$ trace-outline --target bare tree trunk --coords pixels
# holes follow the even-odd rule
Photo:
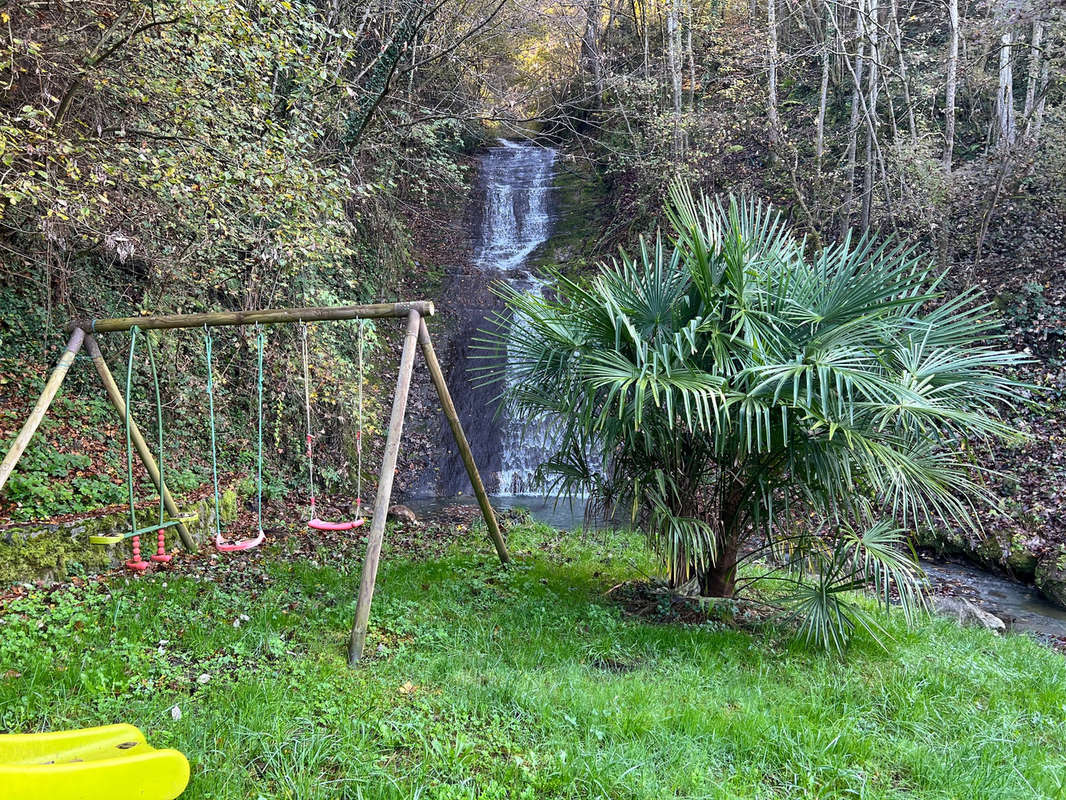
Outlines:
[[[906,107],[909,134],[913,145],[917,143],[917,135],[914,108],[911,95],[901,28],[899,21],[898,0],[891,0],[890,6],[891,24],[899,63],[900,75],[904,100]]]
[[[999,55],[999,80],[996,100],[997,144],[1000,149],[1008,149],[1013,145],[1015,137],[1015,112],[1013,96],[1012,56],[1013,38],[1012,31],[1008,31],[1002,35]]]
[[[854,198],[854,184],[856,168],[857,133],[861,109],[862,79],[865,67],[865,0],[859,0],[856,12],[856,50],[852,72],[854,83],[852,98],[848,142],[846,150],[847,177],[846,194],[843,207],[841,235],[845,236],[851,224]]]
[[[686,46],[690,88],[689,105],[691,111],[694,111],[696,107],[696,70],[694,57],[693,38],[693,30],[695,23],[695,19],[693,7],[691,0],[686,0],[686,16],[687,20],[686,33]]]
[[[671,78],[673,109],[673,148],[675,161],[680,162],[683,154],[682,107],[682,68],[679,24],[680,6],[680,0],[671,0],[667,13],[667,30],[669,70]]]
[[[826,112],[831,60],[829,30],[830,26],[827,21],[824,33],[822,53],[822,70],[818,111],[816,119],[816,178],[821,176],[824,151],[824,127]],[[832,13],[830,4],[833,0],[824,0],[824,6],[827,17]]]
[[[949,19],[949,46],[946,71],[945,108],[945,142],[942,160],[942,165],[947,203],[944,216],[941,222],[940,239],[940,268],[945,269],[950,267],[953,260],[953,236],[950,223],[951,217],[950,211],[951,207],[952,187],[951,181],[956,115],[957,74],[960,38],[960,24],[958,0],[947,0]]]
[[[768,55],[768,80],[767,113],[770,129],[770,135],[771,143],[775,144],[779,141],[781,128],[778,110],[777,84],[778,38],[776,10],[776,0],[767,0],[767,33]]]
[[[602,10],[601,0],[588,0],[586,7],[586,23],[581,42],[581,54],[586,70],[592,77],[596,93],[596,106],[602,105],[604,86],[604,77],[603,73],[601,31],[600,27]]]
[[[1025,122],[1025,139],[1030,141],[1033,128],[1033,117],[1037,96],[1043,59],[1042,42],[1044,27],[1043,22],[1037,18],[1033,23],[1029,54],[1028,75],[1025,100],[1023,108],[1023,118]]]
[[[951,175],[955,132],[957,81],[957,74],[960,38],[959,11],[958,0],[948,0],[948,7],[950,34],[947,67],[945,98],[945,145],[943,155],[943,168],[947,177]]]
[[[868,12],[869,16],[867,26],[870,52],[868,73],[867,106],[867,131],[865,156],[861,225],[864,230],[870,227],[872,213],[872,200],[874,191],[875,169],[874,139],[877,135],[878,121],[877,106],[880,86],[879,79],[879,0],[869,0]]]
[[[1049,59],[1045,58],[1042,65],[1040,82],[1037,92],[1037,99],[1033,117],[1034,122],[1032,128],[1031,139],[1034,143],[1039,140],[1044,117],[1047,90],[1049,79]]]

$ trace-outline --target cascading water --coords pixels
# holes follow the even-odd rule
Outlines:
[[[550,203],[556,151],[550,148],[501,142],[502,147],[491,149],[482,162],[483,177],[487,191],[477,262],[480,267],[504,272],[504,280],[521,291],[542,291],[546,284],[527,272],[516,274],[529,256],[551,235]],[[530,424],[523,420],[503,419],[500,432],[500,468],[497,476],[495,493],[502,495],[528,494],[531,490],[532,474],[538,464],[547,456],[549,443],[544,428],[536,423]]]
[[[540,244],[547,240],[551,231],[550,203],[556,150],[529,144],[516,144],[501,139],[501,146],[491,148],[482,156],[480,174],[485,193],[484,212],[481,221],[476,262],[479,267],[508,273],[518,269]]]
[[[552,187],[556,150],[542,146],[501,140],[499,145],[488,149],[480,158],[477,187],[479,211],[475,235],[474,272],[454,275],[450,289],[449,307],[460,316],[449,382],[453,387],[463,387],[456,398],[459,414],[489,493],[500,495],[529,494],[533,472],[546,455],[547,445],[544,427],[502,417],[497,412],[498,386],[485,386],[478,369],[488,366],[471,345],[480,330],[491,329],[493,316],[502,310],[498,299],[487,290],[491,283],[499,279],[522,291],[542,291],[546,284],[523,268],[528,258],[552,235]],[[457,453],[449,445],[446,433],[440,438],[445,454],[440,463],[435,492],[448,496],[471,491]]]

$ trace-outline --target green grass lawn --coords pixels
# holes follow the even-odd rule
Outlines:
[[[278,551],[214,563],[181,561],[172,572],[33,594],[8,602],[0,622],[0,729],[26,731],[127,721],[143,728],[154,744],[182,749],[193,766],[187,798],[954,798],[1066,798],[1066,659],[1021,636],[1003,639],[938,620],[910,633],[890,622],[897,643],[890,653],[860,639],[845,659],[804,651],[773,630],[751,633],[712,626],[657,625],[629,618],[604,595],[609,588],[649,569],[638,547],[614,535],[608,560],[603,539],[560,538],[543,527],[525,526],[510,532],[518,563],[506,569],[494,564],[487,545],[468,536],[442,557],[422,560],[386,553],[374,605],[366,666],[350,672],[343,657],[358,578],[356,558],[338,571],[327,548],[313,556],[285,557]]]

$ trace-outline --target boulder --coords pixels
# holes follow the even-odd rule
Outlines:
[[[970,601],[963,598],[935,596],[931,599],[934,612],[940,615],[953,618],[961,625],[981,627],[1000,633],[1006,630],[1006,623],[998,617],[982,609]]]
[[[1061,545],[1052,549],[1041,557],[1036,566],[1034,582],[1039,591],[1051,602],[1060,607],[1066,608],[1066,546]]]
[[[395,504],[389,507],[387,515],[389,520],[396,522],[401,522],[415,525],[418,521],[416,514],[408,507],[400,504]]]

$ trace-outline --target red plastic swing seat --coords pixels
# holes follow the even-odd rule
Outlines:
[[[364,525],[364,519],[360,518],[352,521],[342,522],[328,522],[317,518],[313,518],[307,523],[309,528],[325,531],[344,531],[353,529]]]
[[[252,549],[260,545],[265,539],[264,531],[260,531],[256,537],[228,543],[223,540],[220,536],[216,535],[214,543],[217,550],[224,552],[229,552],[242,551]]]

